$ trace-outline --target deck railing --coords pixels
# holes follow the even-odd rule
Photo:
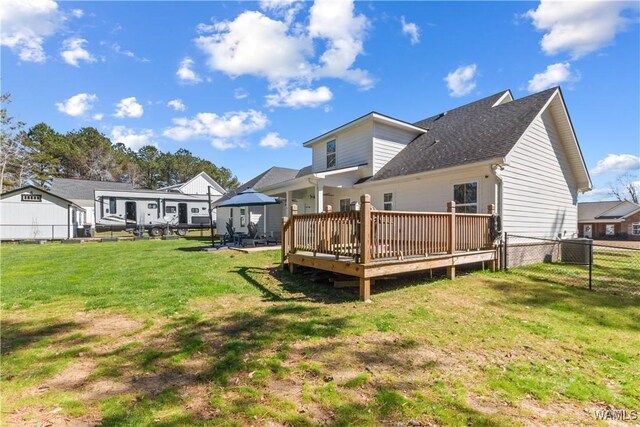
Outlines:
[[[490,249],[494,246],[490,230],[492,214],[456,214],[454,201],[448,204],[448,212],[424,212],[370,211],[370,196],[362,195],[360,211],[340,212],[328,212],[317,214],[298,214],[296,205],[292,206],[290,219],[283,219],[283,254],[294,253],[300,251],[321,254],[352,258],[357,262],[365,264],[373,260],[391,259],[438,254],[451,254],[457,251],[464,251]],[[493,213],[493,204],[488,210]]]

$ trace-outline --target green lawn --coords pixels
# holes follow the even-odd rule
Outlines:
[[[565,285],[555,265],[535,269],[514,269],[506,273],[473,272],[454,281],[407,278],[375,284],[372,305],[358,302],[356,289],[337,289],[304,276],[278,272],[279,251],[244,254],[229,250],[210,254],[196,250],[204,243],[194,240],[81,244],[5,245],[1,246],[2,368],[2,424],[37,425],[68,422],[109,425],[405,425],[410,422],[441,425],[597,424],[594,411],[609,408],[640,411],[640,266],[628,265],[632,280],[626,287],[593,291]]]

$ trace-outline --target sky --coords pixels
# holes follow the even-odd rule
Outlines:
[[[595,189],[580,200],[611,200],[608,188],[618,175],[628,172],[640,185],[640,43],[638,2],[582,1],[552,2],[408,2],[316,0],[312,3],[287,0],[252,2],[69,1],[37,0],[4,0],[0,2],[1,90],[12,94],[9,114],[31,126],[43,121],[61,133],[92,125],[112,139],[135,150],[149,143],[171,153],[182,148],[231,170],[243,182],[272,166],[300,168],[311,163],[311,152],[302,143],[373,110],[412,123],[509,88],[517,99],[560,84]]]

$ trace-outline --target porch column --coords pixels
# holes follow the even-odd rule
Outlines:
[[[324,209],[324,205],[323,196],[324,192],[323,187],[323,180],[319,179],[318,179],[315,186],[316,209],[316,213],[322,213]]]
[[[292,204],[292,191],[286,191],[286,200],[285,211],[283,215],[284,216],[289,216],[289,214]]]

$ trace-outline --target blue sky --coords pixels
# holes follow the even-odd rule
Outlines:
[[[330,1],[300,2],[285,0],[266,2],[60,2],[49,0],[6,0],[0,4],[2,55],[2,92],[12,92],[11,114],[31,126],[42,121],[63,132],[89,125],[135,149],[148,142],[168,152],[183,148],[230,169],[244,182],[272,165],[301,168],[311,162],[311,152],[301,143],[372,110],[412,122],[509,88],[516,98],[556,85],[561,85],[595,189],[587,199],[607,199],[606,185],[627,170],[640,180],[640,41],[637,3],[591,2],[368,2]]]

